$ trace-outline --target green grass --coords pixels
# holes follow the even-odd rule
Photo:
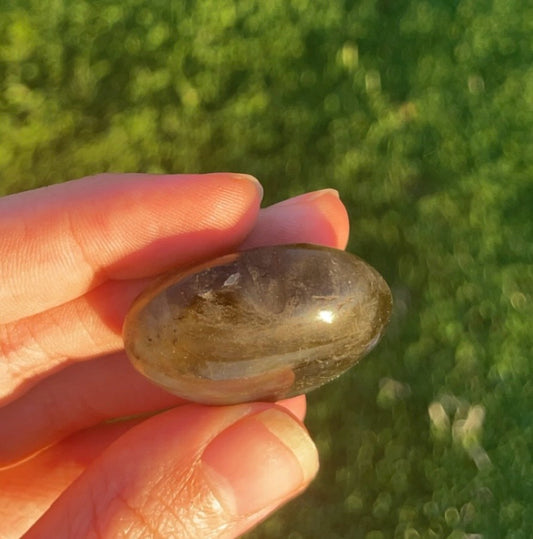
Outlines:
[[[259,1],[65,0],[0,2],[0,191],[7,193],[104,171],[185,172],[229,170],[253,173],[264,183],[267,203],[308,190],[329,186],[337,188],[348,205],[353,231],[349,248],[376,266],[390,283],[396,300],[392,324],[382,344],[347,376],[310,396],[308,425],[319,446],[323,470],[308,492],[258,528],[250,537],[457,538],[473,532],[488,537],[529,538],[533,533],[533,364],[533,272],[533,79],[531,35],[532,4],[521,0],[461,0]]]

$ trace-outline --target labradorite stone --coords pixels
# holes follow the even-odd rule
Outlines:
[[[305,244],[257,248],[229,255],[165,278],[143,293],[132,305],[124,324],[125,348],[135,368],[154,382],[185,399],[207,404],[229,404],[259,400],[276,400],[307,392],[337,377],[351,367],[377,343],[389,318],[392,301],[389,288],[378,272],[356,256],[337,249]]]

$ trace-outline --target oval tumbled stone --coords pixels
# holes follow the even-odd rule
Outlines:
[[[353,365],[377,343],[390,316],[392,300],[389,288],[377,271],[355,256],[340,250],[308,244],[298,244],[257,248],[229,255],[165,278],[140,296],[131,307],[124,324],[124,340],[127,353],[136,369],[153,381],[174,394],[195,402],[220,405],[259,400],[276,400],[304,393],[334,379]]]

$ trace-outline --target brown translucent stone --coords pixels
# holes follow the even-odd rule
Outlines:
[[[389,318],[392,301],[389,288],[377,271],[355,256],[340,250],[307,244],[298,244],[257,248],[225,256],[166,278],[140,296],[131,307],[124,324],[125,348],[134,366],[148,378],[175,394],[190,400],[207,404],[229,404],[257,400],[276,400],[307,392],[335,378],[352,366],[377,343]]]

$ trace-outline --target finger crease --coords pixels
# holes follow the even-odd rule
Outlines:
[[[79,216],[74,217],[70,212],[66,212],[65,217],[67,232],[71,240],[70,243],[76,248],[78,255],[78,259],[87,266],[92,274],[99,275],[103,268],[93,260],[91,256],[89,256],[86,246],[87,242],[82,239],[79,234],[77,228],[74,224],[75,221],[79,221]]]

